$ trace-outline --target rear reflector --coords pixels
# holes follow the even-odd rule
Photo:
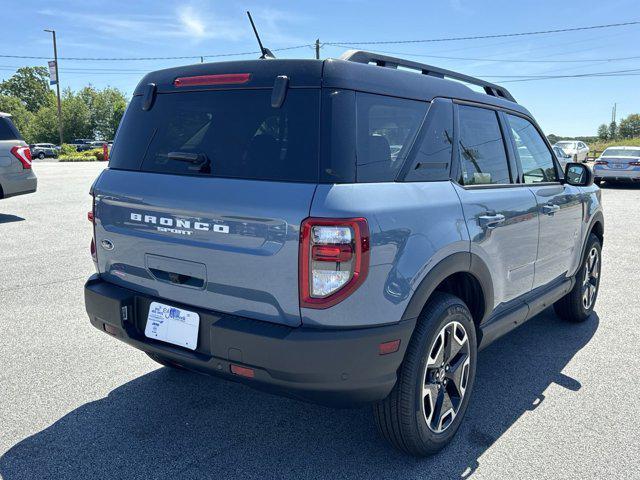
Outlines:
[[[31,169],[31,162],[32,158],[30,148],[27,146],[15,146],[10,149],[12,155],[20,161],[24,169]]]
[[[195,86],[214,85],[237,84],[246,84],[250,79],[250,73],[239,73],[237,74],[228,74],[208,75],[185,77],[179,77],[174,80],[174,86],[179,87]]]
[[[400,339],[399,339],[379,344],[379,355],[384,355],[397,352],[399,349],[400,343]]]
[[[248,378],[252,378],[256,375],[253,369],[246,367],[238,366],[240,365],[231,364],[230,366],[230,370],[233,374],[241,376]]]

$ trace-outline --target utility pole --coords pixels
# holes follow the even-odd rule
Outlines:
[[[316,59],[320,59],[320,41],[318,38],[315,43],[315,51]]]
[[[60,145],[64,144],[63,143],[63,133],[62,116],[61,105],[60,86],[60,82],[58,66],[57,48],[56,39],[56,34],[55,30],[50,30],[46,29],[43,31],[47,32],[52,33],[54,54],[56,83],[57,97],[58,126]]]

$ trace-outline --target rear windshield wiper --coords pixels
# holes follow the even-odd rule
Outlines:
[[[187,167],[191,170],[195,170],[203,173],[210,173],[210,161],[205,153],[176,152],[168,152],[167,157],[171,160],[179,161],[193,164],[194,165]]]

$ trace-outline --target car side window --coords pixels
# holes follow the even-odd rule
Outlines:
[[[458,142],[459,157],[462,169],[462,184],[467,185],[500,184],[507,184],[511,183],[510,171],[503,139],[496,112],[492,110],[464,105],[458,106],[460,131]]]
[[[431,105],[419,136],[416,140],[410,160],[411,164],[404,181],[417,182],[449,180],[453,141],[453,107],[450,102],[444,103],[436,101]]]
[[[552,155],[537,129],[528,120],[518,116],[506,114],[515,144],[516,153],[522,167],[524,179],[524,183],[528,184],[533,183],[554,182],[558,181],[558,177]]]

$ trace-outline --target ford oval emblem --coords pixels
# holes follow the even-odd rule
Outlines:
[[[104,249],[109,251],[114,249],[114,246],[112,242],[106,239],[101,241],[101,245]]]

